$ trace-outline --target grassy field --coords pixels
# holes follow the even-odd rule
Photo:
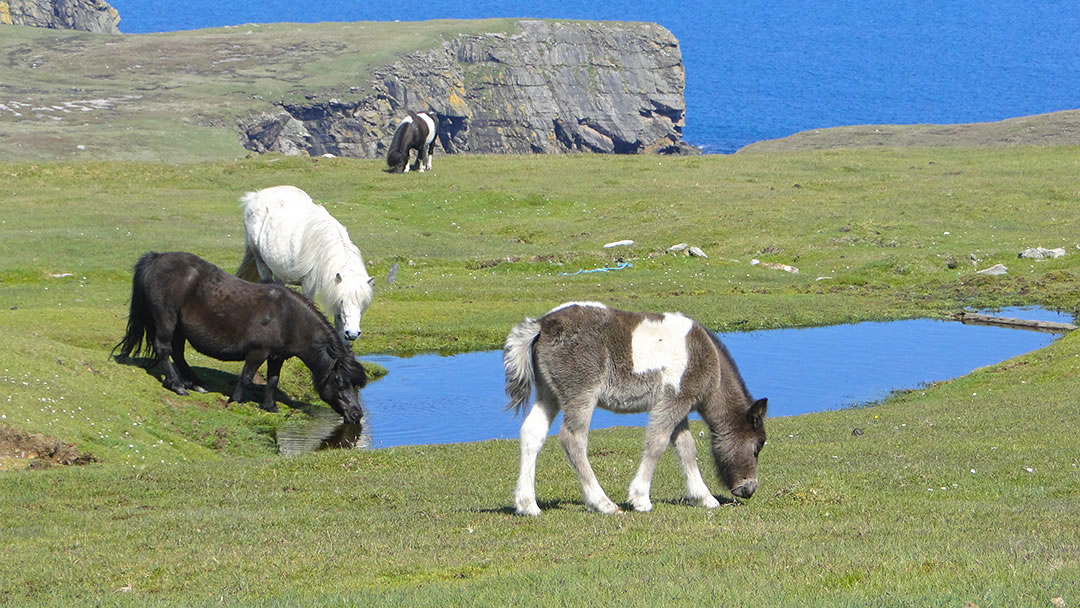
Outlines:
[[[375,22],[298,24],[292,23],[257,24],[156,34],[112,35],[28,27],[5,27],[0,42],[0,58],[5,70],[0,83],[0,159],[41,160],[105,159],[166,162],[230,159],[245,156],[236,127],[237,121],[259,113],[281,111],[278,104],[304,102],[313,98],[354,102],[370,92],[371,70],[392,61],[397,54],[431,48],[458,34],[508,32],[513,26],[512,20],[435,20],[409,23]]]
[[[322,406],[299,363],[288,365],[281,384],[290,399],[279,415],[225,402],[240,365],[190,357],[210,380],[211,393],[182,398],[164,390],[151,373],[107,359],[125,324],[132,264],[145,250],[188,250],[232,271],[243,252],[238,198],[247,190],[285,183],[301,186],[347,225],[378,283],[357,355],[499,348],[511,324],[567,300],[596,299],[633,310],[681,310],[720,331],[948,315],[964,308],[1035,304],[1080,313],[1080,232],[1075,210],[1080,147],[971,149],[894,149],[696,157],[438,157],[433,174],[385,175],[380,162],[275,157],[180,165],[129,162],[0,164],[0,385],[0,435],[38,433],[72,445],[96,461],[84,466],[0,472],[0,604],[15,606],[132,605],[631,604],[714,602],[812,606],[859,605],[1054,606],[1080,603],[1080,454],[1072,436],[1080,421],[1080,337],[1070,335],[1044,350],[864,408],[770,420],[756,497],[709,512],[680,504],[681,480],[673,455],[664,456],[653,488],[654,513],[605,517],[584,512],[575,479],[555,443],[540,458],[537,489],[545,515],[528,521],[509,514],[519,448],[509,441],[277,457],[272,434],[281,421]],[[641,430],[613,429],[593,433],[590,452],[601,482],[615,500],[623,500],[641,448]],[[1034,246],[1067,248],[1066,257],[1043,262],[1017,259],[1017,251]],[[704,249],[708,259],[664,253],[680,241]],[[1000,262],[1010,269],[1002,278],[974,274],[979,270]],[[752,259],[800,268],[797,275],[751,264]],[[625,271],[573,274],[629,261]],[[16,468],[25,461],[4,453],[0,466]],[[630,247],[603,249],[603,243],[633,238]]]

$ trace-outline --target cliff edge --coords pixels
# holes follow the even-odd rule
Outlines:
[[[447,152],[500,153],[554,153],[580,151],[603,153],[697,153],[696,149],[681,140],[685,114],[684,90],[685,74],[678,42],[667,29],[652,23],[612,23],[521,20],[515,33],[462,34],[442,43],[438,48],[403,54],[394,61],[373,71],[365,96],[355,102],[332,100],[280,104],[280,111],[259,113],[240,122],[243,144],[252,151],[373,158],[384,155],[397,121],[408,110],[433,110],[440,116],[440,142]]]
[[[104,33],[119,33],[118,27],[120,17],[116,9],[103,0],[0,0],[0,25],[20,25],[56,29],[68,29]]]

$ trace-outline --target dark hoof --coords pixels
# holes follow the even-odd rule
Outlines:
[[[261,409],[268,412],[273,413],[279,413],[279,408],[274,404],[267,405],[263,404],[264,405],[260,405]]]
[[[189,393],[184,387],[180,386],[166,386],[166,388],[174,392],[179,395],[183,396],[187,396]]]

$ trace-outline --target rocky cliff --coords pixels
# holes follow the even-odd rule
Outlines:
[[[275,151],[287,154],[334,155],[370,158],[384,156],[398,119],[408,110],[432,109],[440,116],[441,146],[448,152],[499,153],[553,153],[579,151],[610,153],[693,153],[698,151],[681,140],[685,109],[683,93],[685,75],[678,41],[662,26],[645,23],[522,21],[512,34],[459,35],[430,50],[406,54],[372,72],[370,85],[356,88],[371,92],[353,101],[311,98],[305,103],[280,103],[277,111],[261,113],[241,121],[239,128],[245,148],[259,152]]]
[[[119,14],[113,7],[103,0],[0,0],[0,24],[13,25],[22,25],[58,29],[70,29],[106,33],[118,33]]]

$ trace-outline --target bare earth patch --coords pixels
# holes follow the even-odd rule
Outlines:
[[[7,470],[46,468],[53,465],[79,465],[97,461],[90,453],[79,453],[76,446],[42,434],[22,432],[5,425],[0,425],[0,471]]]

